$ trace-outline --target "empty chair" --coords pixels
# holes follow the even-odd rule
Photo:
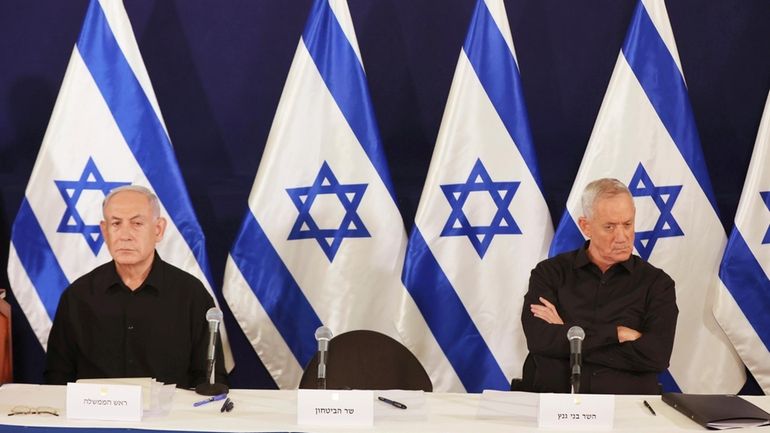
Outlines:
[[[405,346],[388,336],[378,332],[367,330],[355,330],[335,336],[329,342],[326,376],[328,389],[370,389],[374,390],[395,389],[432,391],[433,387],[428,375],[418,360]],[[316,354],[305,368],[299,387],[306,389],[313,389],[317,387],[318,354]]]

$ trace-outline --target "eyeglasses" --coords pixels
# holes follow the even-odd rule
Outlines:
[[[14,406],[10,411],[7,416],[22,415],[34,415],[43,414],[48,415],[59,416],[58,411],[56,408],[44,406],[39,407],[19,406]]]

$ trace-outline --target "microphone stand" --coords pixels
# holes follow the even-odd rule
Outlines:
[[[579,394],[580,383],[581,373],[581,368],[579,364],[575,363],[572,368],[571,381],[571,394]]]
[[[317,389],[324,390],[328,389],[327,388],[327,381],[325,373],[325,364],[320,364],[319,362],[319,370],[317,382]],[[324,369],[323,373],[320,371],[322,366]]]
[[[323,390],[327,389],[327,383],[326,368],[329,342],[333,335],[330,329],[325,326],[320,326],[315,333],[315,337],[318,343],[318,360],[317,383],[317,389],[321,389]]]
[[[570,343],[570,357],[571,373],[570,377],[571,389],[571,394],[579,394],[580,389],[582,358],[582,342],[585,337],[585,332],[580,326],[573,326],[568,330],[567,337]]]
[[[209,370],[207,381],[200,384],[196,386],[195,391],[197,394],[209,396],[213,396],[223,394],[230,392],[228,386],[220,383],[215,383],[215,361],[211,360],[213,361],[209,361],[208,372]]]
[[[218,328],[222,318],[222,312],[214,306],[207,311],[206,318],[208,322],[210,331],[209,338],[206,381],[196,386],[195,392],[201,395],[212,396],[228,393],[229,389],[227,385],[221,384],[215,382],[216,349],[216,344],[218,336]]]

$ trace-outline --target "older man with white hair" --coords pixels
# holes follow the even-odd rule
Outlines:
[[[162,240],[167,222],[161,215],[158,198],[147,188],[132,185],[113,189],[103,201],[103,220],[100,225],[106,244],[113,259],[74,281],[62,294],[48,340],[45,377],[47,383],[62,384],[83,378],[154,377],[162,382],[175,384],[180,387],[190,388],[206,381],[208,336],[206,313],[215,304],[200,281],[192,275],[163,261],[155,250],[155,245]],[[217,347],[217,382],[224,383],[222,349]]]
[[[523,380],[531,390],[541,392],[570,392],[570,348],[566,331],[577,324],[585,330],[585,339],[582,345],[582,371],[579,387],[581,393],[626,394],[655,394],[660,392],[656,375],[668,367],[672,350],[678,313],[674,282],[666,273],[633,254],[635,211],[634,201],[627,187],[619,180],[603,178],[586,185],[582,198],[583,216],[579,218],[578,225],[588,241],[580,249],[553,257],[538,264],[531,274],[529,289],[525,296],[522,322],[530,354],[525,364]]]

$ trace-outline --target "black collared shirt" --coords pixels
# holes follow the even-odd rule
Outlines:
[[[117,273],[114,261],[102,265],[73,282],[62,294],[48,341],[45,377],[47,384],[62,384],[82,378],[152,377],[166,383],[173,383],[180,387],[189,388],[205,381],[209,332],[206,311],[215,304],[200,281],[193,276],[161,260],[156,252],[149,275],[137,290],[132,291],[124,284]],[[224,381],[221,346],[217,348],[217,380]]]
[[[588,259],[586,242],[583,248],[548,259],[538,264],[531,274],[529,289],[524,299],[522,322],[529,350],[535,361],[535,390],[546,392],[569,392],[569,343],[566,337],[568,329],[574,325],[581,326],[587,334],[583,343],[583,371],[581,383],[581,392],[620,394],[652,394],[658,392],[657,375],[668,367],[673,345],[678,310],[676,304],[674,281],[664,272],[635,255],[623,262],[613,265],[604,273]],[[556,306],[564,325],[549,324],[531,314],[530,305],[540,303],[539,296],[547,299]],[[617,325],[629,327],[643,333],[637,341],[620,343],[617,336]]]

